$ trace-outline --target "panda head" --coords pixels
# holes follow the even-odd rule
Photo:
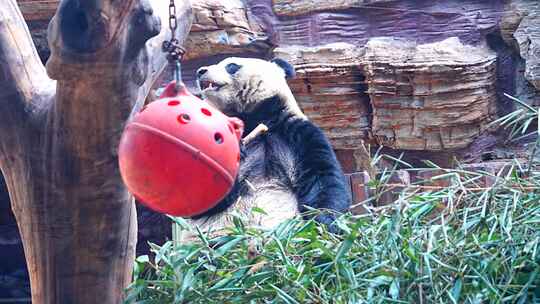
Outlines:
[[[287,83],[287,79],[294,77],[294,68],[287,62],[281,59],[276,59],[269,61],[260,59],[231,57],[224,60],[214,65],[201,67],[197,71],[197,83],[203,97],[227,114],[232,112],[237,113],[248,113],[254,109],[259,103],[269,98],[277,96],[289,110],[298,114],[303,115],[297,104]]]

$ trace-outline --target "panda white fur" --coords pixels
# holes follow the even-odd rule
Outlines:
[[[217,64],[200,68],[197,72],[197,81],[203,97],[227,115],[240,118],[245,124],[244,134],[248,134],[261,123],[267,125],[270,130],[241,147],[242,156],[239,173],[232,191],[213,209],[190,219],[191,224],[198,225],[201,231],[220,229],[232,224],[231,212],[242,213],[249,219],[250,224],[271,228],[305,210],[305,206],[329,211],[315,218],[321,223],[330,225],[336,214],[346,211],[350,205],[350,197],[343,173],[329,142],[320,129],[307,119],[299,107],[285,79],[294,76],[294,68],[284,60],[276,59],[269,61],[258,59],[233,57],[224,60]],[[264,210],[266,215],[251,210],[254,206]]]

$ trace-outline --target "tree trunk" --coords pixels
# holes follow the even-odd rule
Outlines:
[[[121,303],[124,289],[130,282],[136,242],[136,211],[131,198],[122,184],[117,165],[117,145],[125,123],[140,108],[153,82],[166,65],[166,58],[161,52],[161,41],[169,38],[168,23],[168,3],[161,1],[134,0],[130,1],[96,0],[63,0],[49,28],[49,38],[52,54],[47,65],[47,72],[40,62],[26,26],[15,0],[1,0],[0,13],[0,167],[6,179],[14,211],[23,240],[31,282],[33,303]],[[191,6],[188,0],[177,1],[179,24],[177,35],[183,43],[191,25]]]

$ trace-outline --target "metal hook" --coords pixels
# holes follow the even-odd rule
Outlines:
[[[175,83],[175,88],[178,93],[182,85],[181,65],[181,64],[180,60],[177,60],[175,63],[174,77]]]

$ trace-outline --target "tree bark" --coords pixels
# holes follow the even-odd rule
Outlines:
[[[105,0],[63,0],[49,27],[51,54],[46,70],[40,62],[26,26],[15,0],[3,0],[0,5],[0,168],[6,179],[14,212],[22,235],[31,282],[33,303],[121,303],[124,289],[130,282],[136,242],[136,211],[131,198],[123,186],[117,163],[117,145],[126,121],[140,108],[154,81],[166,65],[165,56],[161,53],[161,42],[170,36],[168,28],[160,24],[168,24],[168,4],[163,1],[153,4],[146,0],[119,1]],[[188,0],[177,1],[179,24],[177,35],[182,43],[185,39],[191,25],[191,6]]]

